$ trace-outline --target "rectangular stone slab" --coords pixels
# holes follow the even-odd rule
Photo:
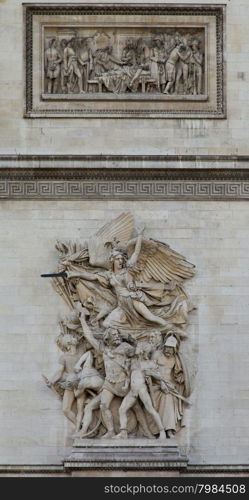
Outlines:
[[[64,468],[67,470],[104,469],[129,470],[153,469],[160,470],[171,469],[178,470],[186,467],[188,461],[186,456],[180,456],[179,449],[175,438],[164,441],[157,439],[153,440],[143,439],[123,439],[125,440],[107,439],[96,440],[92,439],[75,439],[71,453],[64,461]]]
[[[120,5],[100,4],[47,4],[24,4],[25,34],[25,66],[26,70],[25,117],[58,117],[177,118],[224,118],[226,113],[225,96],[225,59],[224,55],[225,25],[225,6],[200,5],[126,4]],[[189,53],[189,58],[184,61],[177,52],[177,46],[184,57]],[[128,63],[124,64],[125,54],[129,54]],[[156,46],[156,39],[160,39],[161,48]],[[197,49],[192,45],[197,41]],[[201,62],[198,67],[198,54]]]

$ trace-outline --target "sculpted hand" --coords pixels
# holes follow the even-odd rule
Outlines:
[[[161,381],[160,386],[161,390],[166,394],[169,393],[167,386],[163,381]]]
[[[94,319],[91,320],[90,323],[92,326],[98,326],[98,319],[97,321],[95,317]]]
[[[46,384],[50,389],[52,385],[52,383],[46,376],[42,374],[42,378],[43,378]]]
[[[101,285],[106,287],[107,285],[106,280],[107,279],[102,276],[98,275],[97,278],[97,279]]]
[[[81,313],[84,308],[83,307],[81,302],[79,301],[75,301],[74,304],[74,311],[79,314],[80,313]]]
[[[138,229],[138,236],[143,235],[143,234],[145,230],[145,225],[141,225]]]

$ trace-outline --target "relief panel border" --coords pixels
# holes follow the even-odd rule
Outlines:
[[[25,97],[24,116],[28,118],[70,117],[87,118],[94,118],[98,117],[109,118],[226,118],[226,112],[225,56],[224,52],[225,40],[225,13],[226,9],[225,5],[195,4],[188,5],[184,4],[165,5],[159,4],[70,4],[61,5],[52,3],[50,4],[24,4],[25,42],[24,50],[26,82],[25,91]],[[147,100],[142,99],[136,107],[132,106],[132,100],[126,104],[118,99],[110,101],[110,95],[105,102],[91,101],[89,107],[86,101],[82,107],[80,101],[71,96],[66,103],[64,95],[62,102],[48,98],[46,103],[42,105],[42,96],[34,90],[34,86],[38,88],[37,81],[38,76],[34,70],[34,19],[44,16],[72,15],[73,16],[82,14],[93,15],[118,14],[131,16],[137,14],[167,16],[181,15],[190,16],[214,16],[216,24],[216,35],[215,46],[217,66],[216,76],[211,77],[216,79],[216,94],[211,99],[210,103],[199,102],[188,103],[186,108],[184,101],[179,101],[179,107],[175,108],[172,100],[172,106],[165,101]]]

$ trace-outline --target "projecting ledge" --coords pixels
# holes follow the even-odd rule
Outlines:
[[[188,461],[187,457],[180,455],[177,443],[174,439],[164,441],[159,439],[155,440],[142,439],[132,440],[104,440],[84,440],[78,439],[74,442],[70,456],[66,458],[63,465],[66,470],[92,469],[141,470],[163,470],[172,469],[177,470],[186,468]]]

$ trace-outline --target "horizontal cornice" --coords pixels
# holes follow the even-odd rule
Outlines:
[[[190,155],[175,156],[153,155],[7,155],[0,155],[0,198],[15,199],[121,199],[138,200],[142,199],[165,200],[176,200],[180,199],[193,200],[249,200],[249,156],[211,155],[200,156]]]

